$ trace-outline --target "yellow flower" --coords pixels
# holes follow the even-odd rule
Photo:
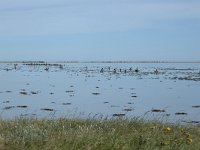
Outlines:
[[[171,143],[168,141],[164,141],[159,143],[161,143],[161,145],[169,145]]]
[[[193,140],[191,139],[193,138],[187,138],[186,141],[187,139],[187,144],[191,144]]]
[[[168,127],[163,130],[165,131],[171,131],[171,129],[172,128]]]

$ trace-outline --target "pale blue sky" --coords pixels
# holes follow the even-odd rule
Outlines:
[[[200,0],[16,0],[0,0],[0,60],[90,60],[154,60],[177,61],[200,61]]]

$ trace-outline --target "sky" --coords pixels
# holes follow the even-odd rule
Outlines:
[[[36,60],[59,61],[70,61],[74,60],[81,61],[116,61],[120,60],[129,61],[200,61],[200,0],[16,0],[0,0],[0,61],[21,60]]]

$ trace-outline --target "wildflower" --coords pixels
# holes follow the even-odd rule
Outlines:
[[[172,128],[168,127],[163,130],[165,131],[171,131],[171,129]]]
[[[187,138],[186,141],[187,139],[187,144],[191,144],[193,140],[191,139],[193,138]]]
[[[159,143],[162,145],[169,145],[171,143],[168,141],[163,141]]]

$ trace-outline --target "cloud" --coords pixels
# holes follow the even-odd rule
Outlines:
[[[0,2],[0,35],[43,35],[66,34],[76,33],[95,32],[105,32],[122,31],[138,29],[151,28],[175,21],[191,20],[200,21],[200,2],[196,1],[182,1],[178,0],[174,1],[171,0],[167,1],[159,0],[161,1],[155,0],[150,2],[146,0],[145,1],[127,0],[103,0],[99,1],[87,0],[67,0],[45,0],[41,1],[37,0],[19,0],[17,1],[11,0]]]

